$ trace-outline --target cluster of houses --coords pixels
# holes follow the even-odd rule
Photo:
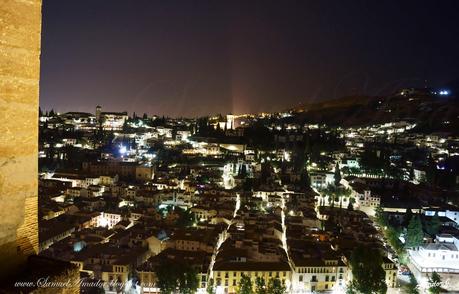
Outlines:
[[[214,286],[216,293],[236,293],[243,276],[247,276],[254,282],[258,277],[266,280],[278,279],[288,292],[306,293],[344,291],[352,279],[351,253],[359,245],[366,245],[379,250],[382,256],[386,283],[389,288],[398,287],[398,261],[373,223],[377,208],[400,219],[409,211],[431,217],[435,214],[441,218],[442,230],[438,235],[421,246],[409,251],[410,266],[420,279],[436,271],[456,280],[459,275],[457,257],[459,208],[441,200],[443,192],[427,187],[419,181],[376,176],[360,172],[362,165],[359,152],[377,135],[388,138],[412,129],[412,124],[402,122],[364,128],[338,130],[345,141],[345,150],[319,153],[325,162],[307,161],[302,168],[295,167],[295,151],[290,144],[303,140],[305,131],[327,128],[319,125],[271,124],[266,127],[276,133],[273,148],[257,148],[243,140],[244,128],[268,114],[257,116],[230,116],[211,119],[210,126],[221,129],[223,138],[198,138],[189,120],[164,119],[165,123],[152,126],[137,120],[130,120],[126,113],[103,113],[99,106],[95,114],[69,113],[50,118],[42,117],[42,127],[54,130],[70,125],[84,134],[82,139],[63,138],[58,145],[41,141],[42,154],[50,154],[49,149],[72,145],[86,155],[101,150],[96,160],[85,160],[78,169],[62,167],[41,172],[39,183],[39,203],[40,250],[42,255],[73,262],[79,269],[82,279],[107,282],[102,285],[108,294],[135,288],[142,293],[160,293],[157,270],[164,264],[184,262],[193,268],[198,278],[198,293]],[[91,137],[99,129],[109,135],[114,148],[105,150],[98,139]],[[338,186],[348,192],[335,199],[325,197],[330,186],[337,186],[337,173],[341,174]],[[428,147],[438,148],[433,137],[426,141]],[[286,117],[289,114],[277,114],[274,119]],[[61,159],[51,153],[51,159]]]

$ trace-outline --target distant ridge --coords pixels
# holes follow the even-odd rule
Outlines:
[[[362,95],[353,95],[351,96],[345,96],[343,97],[308,103],[303,104],[294,108],[294,110],[303,111],[307,111],[327,108],[340,107],[344,107],[358,105],[366,105],[373,100],[378,98],[375,97]]]
[[[304,123],[324,123],[333,126],[342,126],[346,127],[355,126],[364,126],[402,120],[416,122],[418,126],[416,130],[422,132],[446,132],[454,134],[459,134],[459,102],[453,95],[449,96],[433,95],[429,89],[413,89],[412,92],[404,93],[403,95],[399,92],[392,95],[376,97],[361,95],[349,96],[301,105],[291,109],[297,122]]]

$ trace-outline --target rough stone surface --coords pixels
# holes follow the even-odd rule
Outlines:
[[[41,14],[41,0],[0,0],[0,276],[4,276],[24,264],[27,256],[38,253],[37,185],[38,131],[38,105],[40,62]]]

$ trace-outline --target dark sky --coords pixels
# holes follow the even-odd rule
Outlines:
[[[213,113],[276,111],[291,107],[303,102],[334,98],[352,94],[384,95],[402,86],[423,86],[426,79],[429,86],[437,87],[459,77],[459,1],[318,1],[245,1],[101,0],[43,0],[43,12],[41,78],[41,108],[62,111],[93,111],[98,103],[107,111],[122,111],[177,116],[192,116]]]

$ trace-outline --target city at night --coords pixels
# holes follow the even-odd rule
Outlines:
[[[60,0],[0,0],[0,293],[69,294],[292,294],[424,294],[459,293],[459,26],[457,1],[324,1]]]

